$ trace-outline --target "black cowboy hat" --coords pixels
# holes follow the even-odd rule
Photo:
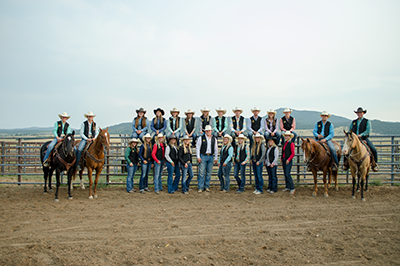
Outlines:
[[[358,107],[356,111],[354,111],[355,113],[362,112],[365,114],[367,111],[368,110],[364,110],[362,107]]]
[[[155,115],[157,111],[160,111],[162,113],[163,117],[165,113],[163,109],[159,108],[158,108],[154,110],[154,113]]]
[[[141,109],[138,109],[137,108],[136,113],[143,112],[145,115],[146,111],[144,108],[139,108]]]

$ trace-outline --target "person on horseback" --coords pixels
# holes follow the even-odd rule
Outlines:
[[[328,118],[332,115],[325,111],[324,111],[320,114],[321,118],[321,121],[317,122],[314,127],[313,132],[315,139],[321,143],[326,143],[330,150],[330,153],[333,159],[332,168],[333,171],[336,171],[338,168],[338,160],[336,150],[332,140],[334,136],[334,128],[333,124],[328,121]]]
[[[364,114],[368,111],[361,108],[363,107],[358,107],[358,109],[353,113],[357,113],[358,118],[352,121],[349,127],[349,130],[355,133],[362,141],[365,140],[372,153],[373,157],[372,162],[371,160],[372,169],[375,173],[379,168],[377,163],[378,163],[377,151],[375,147],[371,141],[370,142],[369,137],[371,130],[371,123],[368,119],[364,118]],[[344,161],[343,170],[347,171],[349,169],[348,158],[344,156]]]
[[[76,166],[77,171],[78,171],[82,170],[80,165],[79,164],[80,159],[82,152],[85,147],[87,142],[91,143],[95,140],[99,133],[99,129],[100,128],[96,127],[96,124],[93,120],[96,115],[91,111],[87,112],[89,113],[83,115],[88,119],[81,124],[80,133],[81,138],[82,138],[79,144],[78,148],[76,152]]]
[[[49,167],[50,163],[48,159],[53,149],[57,142],[63,141],[62,134],[66,135],[72,133],[71,127],[69,125],[66,121],[70,118],[66,112],[62,112],[64,113],[58,115],[61,120],[54,123],[53,135],[56,137],[53,140],[48,146],[45,156],[43,160],[43,166],[45,167]]]

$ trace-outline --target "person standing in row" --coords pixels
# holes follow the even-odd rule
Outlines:
[[[164,135],[167,127],[167,122],[163,117],[165,113],[163,109],[159,108],[158,108],[154,110],[154,114],[157,116],[152,120],[150,128],[151,128],[152,132],[151,134],[153,138],[156,136],[158,136],[160,134]]]
[[[172,194],[176,191],[178,190],[179,180],[180,182],[180,175],[179,160],[178,156],[177,137],[176,135],[171,135],[169,139],[169,144],[166,146],[165,153],[166,164],[168,173],[167,183],[168,193]],[[175,174],[175,178],[173,180],[173,174]]]
[[[153,164],[152,153],[151,135],[148,132],[147,134],[143,136],[143,146],[142,144],[139,151],[139,155],[141,162],[141,167],[142,171],[139,184],[139,189],[140,193],[145,193],[145,191],[150,192],[150,190],[148,187],[148,176]]]
[[[246,126],[246,122],[245,118],[241,115],[243,111],[241,108],[237,107],[236,108],[232,110],[235,115],[231,117],[230,130],[231,130],[230,134],[233,139],[232,144],[234,148],[235,150],[236,148],[236,137],[237,139],[240,134],[245,134]]]
[[[266,151],[265,146],[263,142],[264,137],[261,134],[257,133],[253,136],[254,140],[253,139],[254,143],[251,150],[251,157],[253,169],[253,171],[255,179],[255,189],[254,194],[258,195],[263,193],[263,185],[264,183],[262,175],[263,163],[265,159],[265,155]]]
[[[222,193],[226,193],[229,192],[230,186],[230,173],[232,166],[232,159],[234,154],[234,150],[231,144],[232,142],[232,138],[230,135],[226,134],[223,138],[223,147],[221,148],[219,160],[218,165],[219,166],[218,175],[217,173],[220,183],[220,189]]]
[[[203,136],[205,131],[205,127],[208,125],[210,125],[211,128],[212,126],[212,119],[210,115],[209,116],[210,108],[209,110],[206,106],[205,108],[201,109],[202,115],[200,117],[200,123],[199,136]]]
[[[182,172],[182,193],[187,194],[189,189],[190,183],[194,175],[193,176],[192,161],[192,157],[191,146],[190,144],[191,140],[189,136],[185,135],[183,138],[183,142],[179,149],[178,155]]]
[[[193,117],[195,113],[195,112],[190,109],[185,112],[186,117],[185,120],[185,124],[184,128],[185,130],[185,134],[190,138],[192,138],[193,144],[194,146],[197,139],[197,135],[196,131],[197,127],[197,119],[196,119]]]
[[[45,167],[49,167],[50,163],[48,159],[56,143],[62,141],[63,139],[62,135],[64,134],[64,138],[67,134],[73,133],[72,132],[71,128],[67,122],[67,121],[70,117],[66,112],[62,112],[64,113],[58,115],[60,119],[60,121],[55,122],[53,130],[53,134],[55,138],[51,141],[49,145],[45,155],[43,159],[43,166]]]
[[[135,138],[133,138],[128,142],[128,146],[125,151],[125,156],[124,156],[127,163],[126,166],[127,172],[126,189],[128,193],[134,193],[135,191],[133,187],[134,185],[134,176],[137,170],[137,168],[139,164],[139,154],[137,144],[138,146],[139,140]]]
[[[238,142],[238,144],[236,148],[236,152],[234,170],[234,178],[236,179],[238,186],[236,193],[241,193],[244,191],[245,187],[246,178],[245,177],[246,164],[249,162],[250,158],[250,151],[249,147],[245,142],[246,137],[242,134],[239,134],[237,138]],[[240,172],[241,178],[240,180],[239,176],[239,172]]]
[[[177,108],[174,108],[170,111],[171,115],[167,124],[167,131],[166,138],[168,139],[171,137],[175,137],[177,141],[178,145],[179,143],[179,138],[181,137],[181,133],[182,127],[181,118],[178,116],[180,112]]]
[[[133,132],[131,137],[134,138],[138,138],[142,141],[143,141],[143,137],[146,133],[147,134],[149,127],[149,122],[147,118],[145,117],[146,111],[144,108],[139,108],[141,109],[136,110],[137,116],[133,119],[132,124],[132,126]]]
[[[284,114],[284,115],[280,120],[280,128],[282,132],[282,143],[284,142],[284,138],[283,133],[288,131],[293,134],[293,137],[292,142],[294,143],[296,139],[298,134],[295,131],[296,127],[296,123],[295,118],[291,116],[292,110],[288,108],[285,108],[283,112]]]
[[[267,116],[265,120],[265,139],[272,139],[274,140],[276,145],[279,145],[280,139],[281,139],[281,135],[279,131],[280,125],[279,126],[279,121],[276,117],[276,111],[272,109],[270,109],[267,114]]]
[[[262,135],[262,132],[264,128],[264,120],[259,114],[261,110],[260,108],[256,107],[254,107],[251,111],[253,114],[253,116],[249,118],[246,124],[247,124],[248,134],[248,138],[250,141],[250,145],[252,148],[253,142],[253,137],[258,133]]]
[[[295,193],[295,189],[294,185],[293,180],[290,173],[291,171],[294,155],[295,157],[295,146],[294,142],[291,141],[295,135],[289,131],[287,131],[283,133],[283,135],[285,140],[282,147],[282,165],[284,173],[285,181],[285,189],[282,190],[285,191],[290,191],[291,195]]]
[[[217,163],[218,159],[218,147],[217,140],[212,134],[212,127],[209,125],[207,125],[204,130],[206,135],[199,136],[197,141],[196,148],[196,152],[197,160],[199,164],[198,187],[198,192],[200,193],[204,191],[210,192],[209,188],[213,165]]]
[[[154,161],[154,179],[153,177],[154,185],[154,189],[156,194],[160,194],[158,192],[163,190],[162,185],[162,176],[163,168],[165,160],[165,152],[164,135],[160,133],[155,137],[155,143],[152,150],[152,157]]]
[[[75,164],[77,172],[81,170],[81,167],[79,163],[83,149],[85,148],[87,142],[92,142],[95,140],[99,133],[99,129],[96,125],[96,124],[93,120],[96,115],[92,113],[94,112],[89,111],[88,113],[83,115],[88,119],[81,124],[80,133],[81,138],[82,138],[79,144],[78,148],[76,152],[76,162]]]
[[[218,115],[214,118],[213,122],[214,128],[213,135],[218,138],[218,137],[222,137],[221,138],[225,135],[228,128],[228,120],[224,115],[226,114],[226,110],[221,107],[218,109],[216,109],[216,111]]]
[[[277,182],[277,168],[279,156],[279,150],[274,139],[270,138],[269,140],[268,138],[268,149],[266,153],[266,158],[265,163],[269,179],[267,191],[271,194],[272,194],[276,193],[278,189]]]

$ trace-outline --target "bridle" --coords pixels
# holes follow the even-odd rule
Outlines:
[[[74,165],[75,161],[76,161],[76,157],[74,155],[74,159],[71,163],[67,163],[59,154],[57,149],[54,149],[54,153],[57,159],[65,166],[67,171],[68,171],[71,166]],[[65,157],[68,157],[67,147],[66,142],[63,142],[67,139],[65,137],[61,144],[61,150],[64,154]],[[68,138],[68,141],[72,141],[74,140],[69,140]]]
[[[318,149],[315,149],[316,151],[315,153],[311,151],[310,154],[311,155],[307,157],[306,162],[307,164],[307,162],[312,165],[312,166],[316,168],[316,171],[319,171],[320,166],[323,164],[328,157],[327,153],[326,152],[323,159],[319,164],[313,163],[313,160],[317,157],[318,153]],[[312,159],[309,158],[314,154],[314,158],[313,156]],[[312,146],[311,142],[310,145]],[[313,150],[314,150],[314,149],[310,149]]]
[[[360,167],[363,162],[368,155],[369,155],[369,152],[366,148],[366,152],[364,156],[359,160],[353,158],[362,152],[362,148],[361,147],[360,151],[355,154],[352,154],[352,152],[354,148],[350,146],[354,146],[353,145],[349,145],[347,146],[351,147],[349,151],[349,155],[347,157],[351,159],[357,166],[358,167]],[[346,133],[346,137],[350,142],[350,137],[348,136],[352,133]],[[351,139],[351,144],[353,144],[354,140],[354,138]]]

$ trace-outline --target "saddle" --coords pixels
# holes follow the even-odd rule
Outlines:
[[[373,154],[370,148],[365,140],[361,140],[361,142],[367,150],[368,154],[370,155],[371,161],[371,165],[374,164],[376,163],[374,162],[376,162]]]

